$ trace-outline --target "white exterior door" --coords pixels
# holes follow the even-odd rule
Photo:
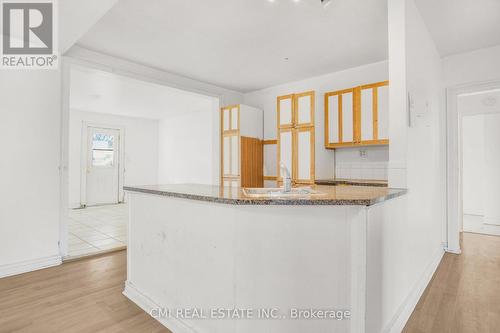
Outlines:
[[[119,202],[119,191],[120,131],[115,129],[88,127],[87,136],[87,150],[86,181],[86,205],[113,204]]]

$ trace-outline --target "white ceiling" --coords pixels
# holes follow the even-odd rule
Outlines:
[[[441,56],[445,56],[488,47],[500,44],[500,0],[416,0],[416,3],[436,44]]]
[[[77,43],[84,47],[111,55],[121,57],[188,77],[242,92],[246,92],[282,83],[314,76],[387,59],[387,4],[385,0],[335,0],[325,9],[319,0],[276,0],[272,2],[267,0],[121,0]]]
[[[106,72],[88,69],[74,66],[71,71],[70,108],[85,111],[152,119],[160,119],[176,115],[185,112],[203,111],[212,108],[212,98],[164,86],[138,80]]]

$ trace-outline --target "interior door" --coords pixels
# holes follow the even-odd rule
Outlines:
[[[86,172],[86,202],[87,206],[105,204],[115,204],[119,202],[119,181],[120,131],[115,129],[92,127],[88,127],[87,161]]]

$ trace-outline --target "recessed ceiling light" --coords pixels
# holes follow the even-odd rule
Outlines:
[[[331,0],[321,0],[321,2],[325,8],[329,5],[331,4]]]

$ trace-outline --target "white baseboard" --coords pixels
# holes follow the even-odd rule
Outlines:
[[[53,256],[49,257],[45,257],[11,264],[9,264],[0,266],[0,278],[21,274],[59,265],[62,263],[62,256]]]
[[[161,306],[154,301],[149,297],[140,292],[131,282],[127,281],[125,283],[125,288],[123,294],[129,299],[150,315],[153,309],[158,309],[165,308],[165,306]],[[172,332],[175,333],[200,333],[199,331],[192,328],[182,321],[177,318],[160,318],[152,317],[155,319]]]
[[[446,249],[445,251],[449,253],[456,254],[457,254],[457,255],[462,253],[461,249],[457,249],[447,248]]]
[[[439,249],[433,257],[431,262],[426,269],[424,273],[412,289],[410,293],[393,318],[383,331],[385,333],[401,333],[411,315],[432,277],[442,259],[444,253],[444,249]]]

